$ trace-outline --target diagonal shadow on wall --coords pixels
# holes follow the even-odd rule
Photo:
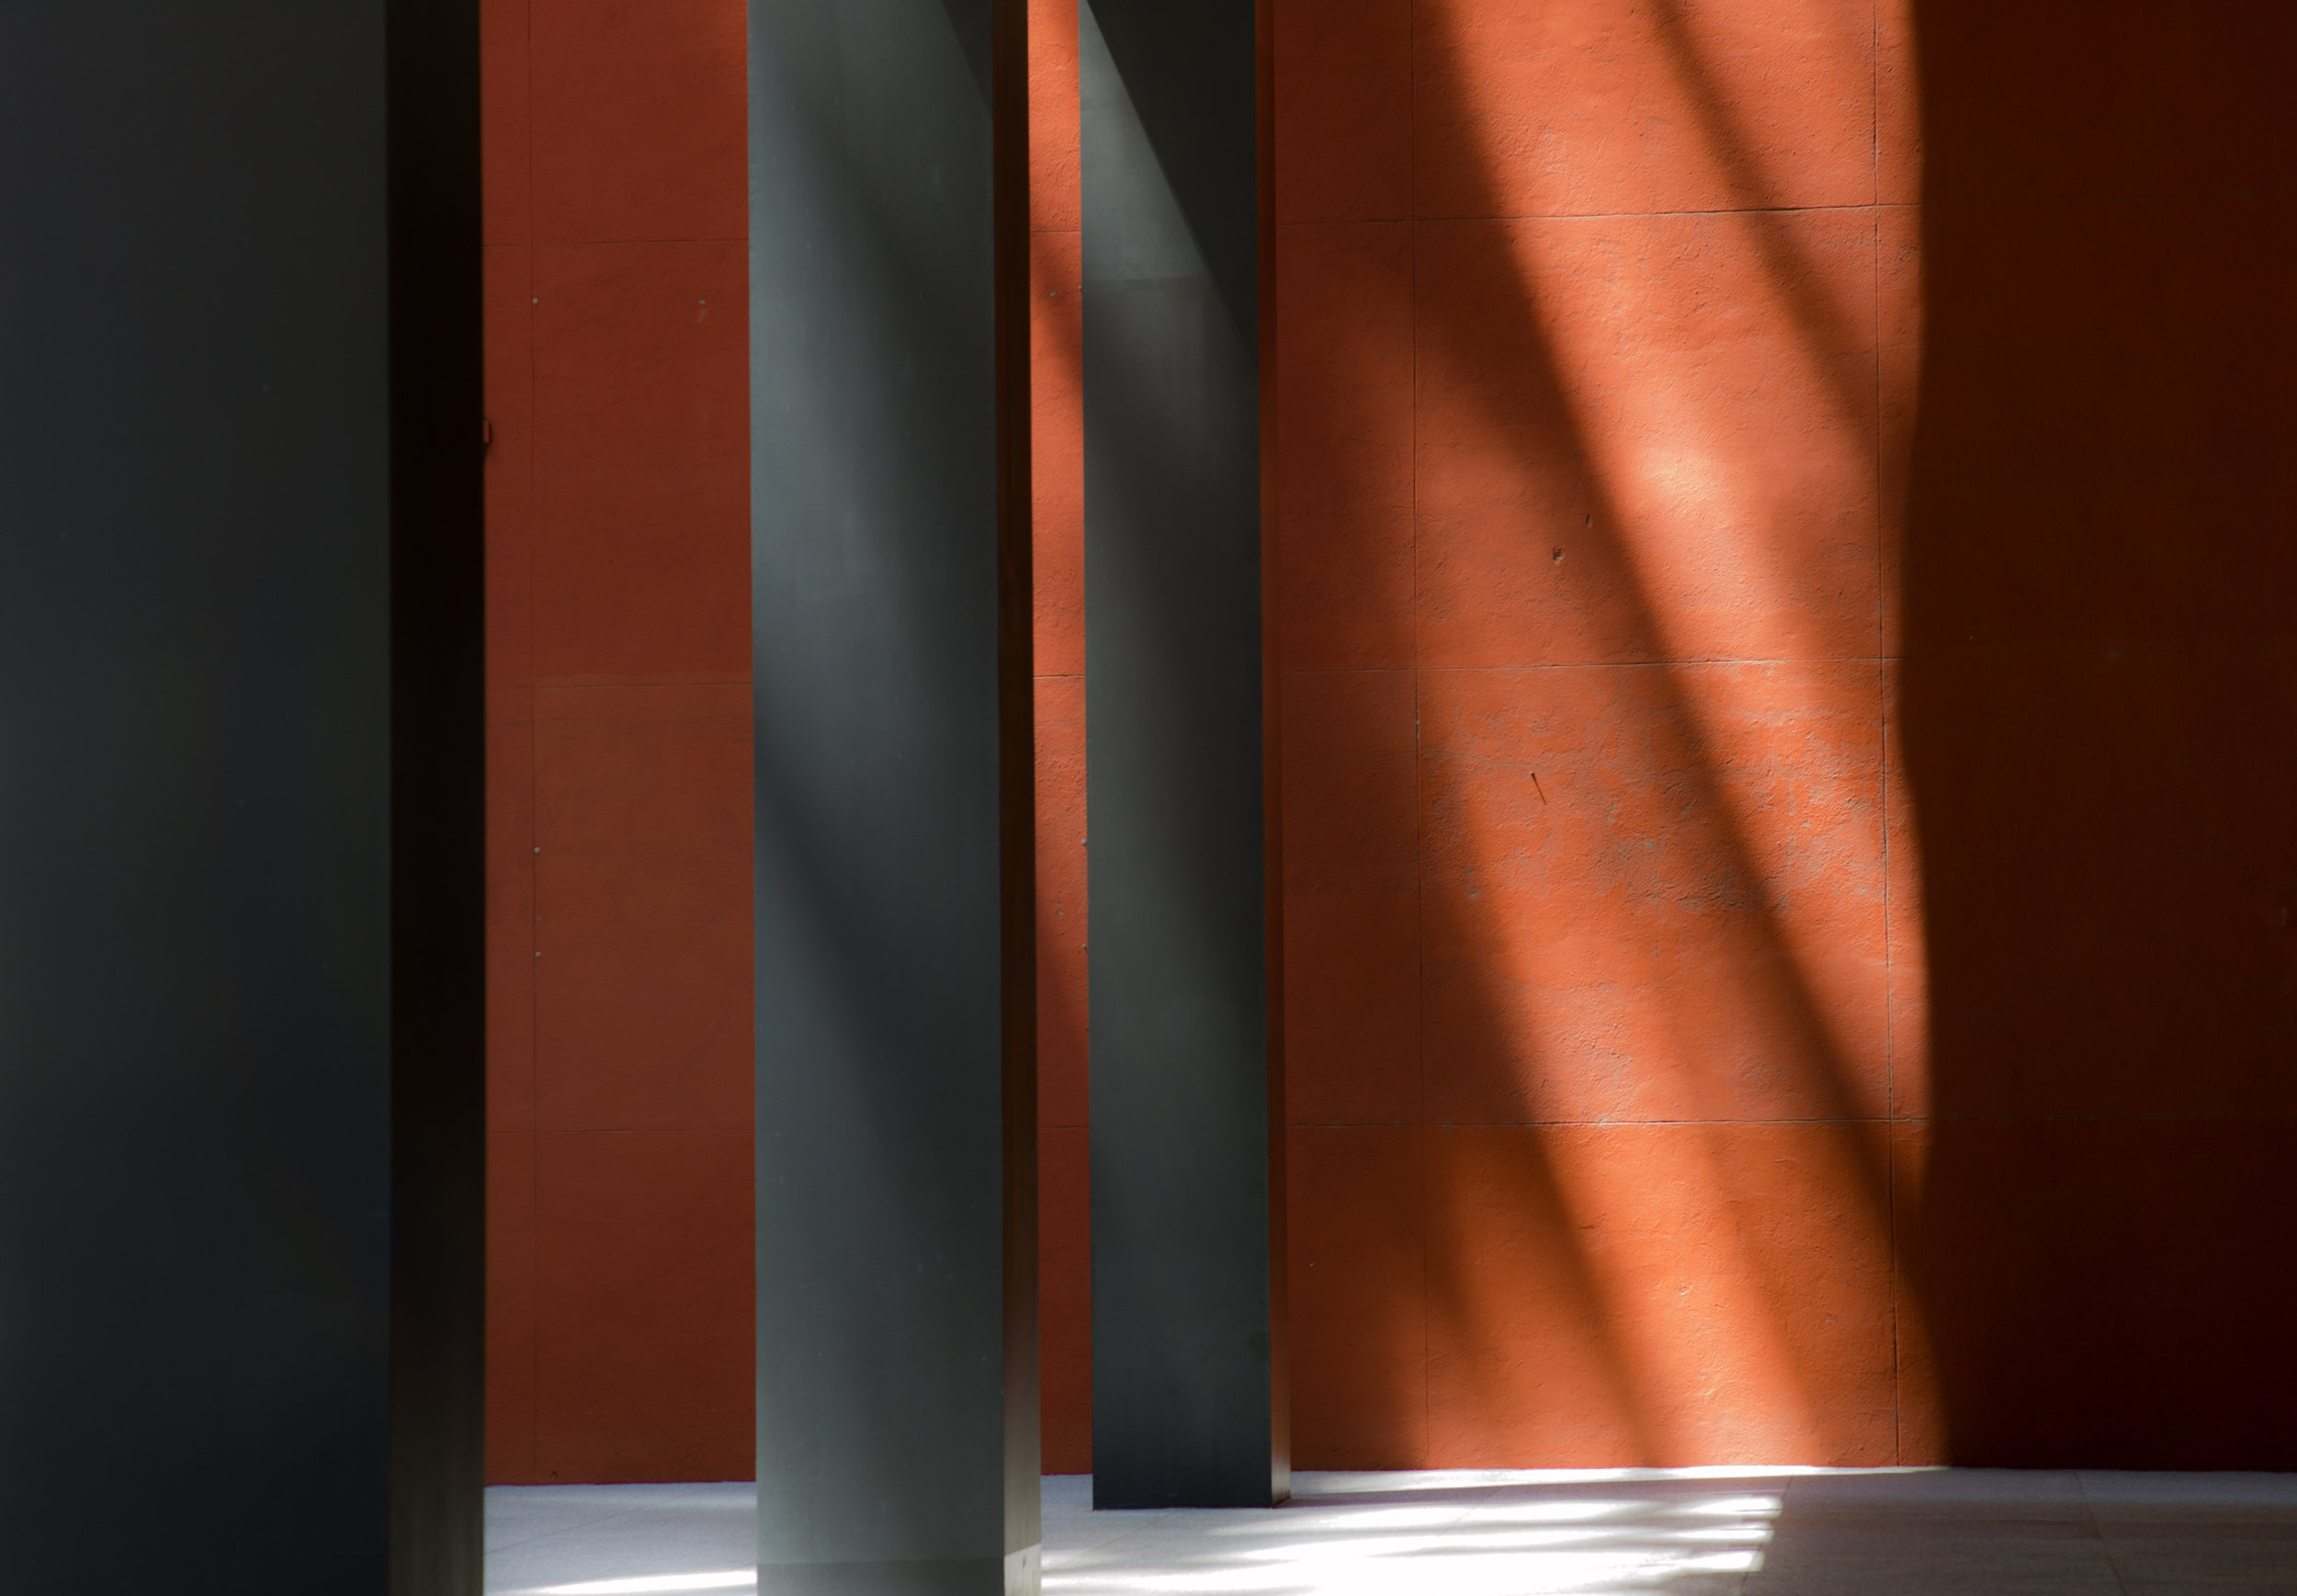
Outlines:
[[[1308,1305],[1336,1300],[1298,1275],[1303,1462],[1440,1465],[1890,1459],[1896,1454],[1884,964],[1878,224],[1871,208],[1802,206],[1771,191],[1686,19],[1669,9],[1603,62],[1675,116],[1697,205],[1542,204],[1536,158],[1509,144],[1504,51],[1487,8],[1413,7],[1409,570],[1307,603],[1385,606],[1352,618],[1364,660],[1414,669],[1418,1100],[1387,1104],[1420,1126],[1420,1289],[1356,1292],[1346,1328],[1310,1324]],[[1348,407],[1376,386],[1311,355],[1308,381],[1287,354],[1283,470],[1287,487],[1356,473],[1352,456],[1380,423]],[[1359,510],[1310,484],[1287,496],[1286,561],[1319,566],[1313,538],[1349,538]],[[1383,1350],[1354,1362],[1349,1388],[1317,1391],[1318,1341],[1338,1336]],[[1290,762],[1286,818],[1320,801],[1315,753]],[[1280,301],[1287,341],[1351,334]],[[1304,1047],[1294,1057],[1295,1097],[1314,1103],[1321,1060]],[[1351,1409],[1320,1458],[1319,1402]],[[1318,249],[1309,229],[1284,229],[1285,245]],[[1328,726],[1335,746],[1384,744]]]

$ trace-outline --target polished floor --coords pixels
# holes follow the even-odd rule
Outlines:
[[[1817,1592],[1897,1596],[2297,1596],[2297,1475],[1922,1470],[1847,1471],[1737,1469],[1300,1475],[1293,1502],[1274,1510],[1092,1512],[1086,1477],[1049,1477],[1045,1484],[1046,1590],[1049,1596],[1250,1593],[1285,1596],[1796,1596]],[[737,1485],[494,1488],[488,1499],[489,1596],[642,1596],[687,1591],[755,1593],[752,1488]]]

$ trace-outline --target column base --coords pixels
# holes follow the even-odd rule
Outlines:
[[[758,1596],[1038,1596],[1041,1576],[1041,1545],[1032,1545],[1001,1557],[804,1563],[762,1563],[759,1568]]]

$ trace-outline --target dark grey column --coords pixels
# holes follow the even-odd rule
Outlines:
[[[480,1588],[483,1042],[483,785],[476,15],[470,0],[11,0],[0,8],[0,1588],[28,1592],[475,1595]]]
[[[1284,1309],[1277,896],[1272,889],[1273,723],[1266,710],[1262,372],[1263,21],[1247,0],[1083,0],[1081,31],[1090,852],[1095,1503],[1105,1507],[1268,1504],[1289,1492]]]
[[[1024,38],[1021,0],[757,0],[750,15],[754,662],[756,689],[758,1464],[761,1589],[800,1596],[990,1596],[1038,1589],[1038,1459],[1031,715],[1029,647]]]

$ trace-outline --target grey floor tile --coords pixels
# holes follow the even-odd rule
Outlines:
[[[2096,1520],[2127,1585],[2213,1592],[2280,1589],[2297,1591],[2297,1476],[2270,1474],[2086,1472],[2081,1479]]]
[[[490,1496],[485,1523],[485,1545],[490,1554],[515,1545],[582,1527],[616,1515],[614,1511],[603,1511],[569,1503],[532,1502],[509,1510],[499,1507]]]
[[[1073,1516],[1064,1514],[1047,1518],[1043,1527],[1046,1567],[1066,1566],[1069,1562],[1123,1554],[1110,1553],[1110,1549],[1137,1535],[1152,1533],[1156,1524],[1171,1516],[1163,1511],[1092,1512]]]
[[[1801,1477],[1785,1483],[1788,1514],[1872,1511],[1890,1518],[1937,1514],[1975,1521],[1996,1520],[2088,1522],[2089,1511],[2079,1475],[2073,1471],[2031,1471],[1979,1469],[1849,1470]]]
[[[1775,1574],[1766,1569],[1752,1575],[1742,1588],[1743,1596],[2126,1596],[2125,1589],[2110,1568],[2060,1568],[2019,1572],[1985,1569],[1870,1569],[1806,1571]]]
[[[754,1587],[755,1540],[754,1489],[749,1485],[497,1488],[488,1493],[489,1547],[486,1589],[502,1596],[615,1582],[719,1577],[717,1584],[685,1587],[737,1595]],[[507,1534],[549,1524],[555,1515],[561,1521],[556,1528],[508,1541]]]
[[[2192,1472],[2189,1473],[2085,1471],[2079,1477],[2085,1497],[2101,1523],[2161,1519],[2214,1522],[2243,1519],[2280,1519],[2297,1525],[2297,1474]]]
[[[688,1488],[662,1486],[577,1486],[546,1487],[495,1487],[487,1491],[486,1516],[489,1530],[547,1524],[560,1528],[609,1517],[646,1506],[669,1504]]]
[[[2221,1525],[2205,1534],[2133,1536],[2110,1533],[2107,1540],[2116,1565],[2126,1579],[2148,1583],[2182,1583],[2198,1588],[2280,1579],[2297,1585],[2297,1526],[2280,1526],[2266,1533],[2254,1526]]]
[[[1058,1511],[1090,1511],[1092,1504],[1092,1476],[1087,1475],[1046,1476],[1042,1481],[1041,1495],[1042,1511],[1048,1514]]]
[[[1791,1513],[1777,1521],[1771,1542],[1774,1561],[1784,1558],[1831,1563],[1846,1559],[1878,1558],[1895,1561],[1930,1556],[1952,1559],[1994,1559],[2022,1563],[2038,1558],[2107,1556],[2109,1545],[2092,1525],[2081,1521],[2045,1520],[2028,1522],[1968,1519],[1932,1512],[1916,1516],[1861,1515],[1846,1520],[1798,1518]]]

